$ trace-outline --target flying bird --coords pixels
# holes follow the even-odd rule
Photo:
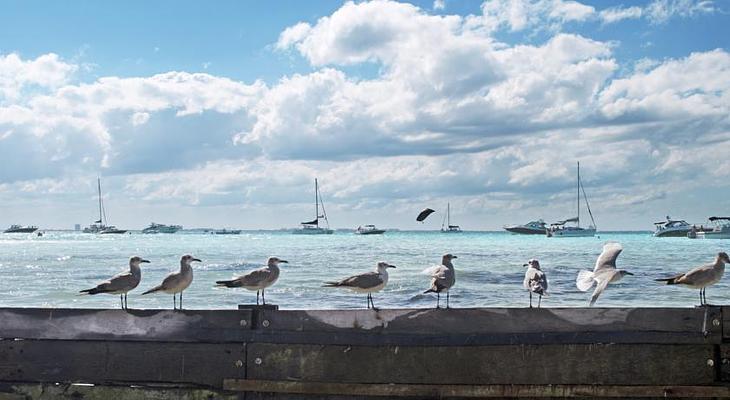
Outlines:
[[[605,290],[609,283],[614,283],[619,281],[625,276],[634,274],[624,270],[618,270],[616,267],[616,260],[622,250],[621,244],[614,242],[604,244],[603,249],[596,262],[593,272],[585,270],[579,272],[576,281],[576,285],[578,289],[585,292],[592,287],[595,281],[597,286],[592,295],[589,306],[593,306],[602,292]]]
[[[80,293],[84,294],[93,295],[101,293],[112,294],[120,294],[121,309],[127,309],[127,293],[137,287],[141,280],[141,274],[140,263],[148,263],[150,262],[138,256],[130,257],[129,264],[129,270],[116,275],[110,279],[101,283],[95,287],[90,289],[81,290]]]
[[[346,278],[339,281],[325,282],[324,287],[338,287],[347,288],[358,293],[367,293],[367,306],[368,310],[372,306],[373,310],[378,310],[374,305],[372,297],[372,293],[378,292],[384,288],[388,281],[388,274],[387,269],[397,267],[384,262],[378,262],[375,271],[363,273]]]
[[[538,260],[534,259],[530,259],[527,263],[522,266],[528,267],[525,273],[523,284],[523,286],[529,293],[530,303],[529,307],[532,308],[532,294],[534,293],[539,295],[538,304],[537,308],[540,308],[542,296],[547,294],[548,286],[548,281],[545,273],[542,271]]]
[[[435,212],[435,210],[428,208],[427,208],[420,212],[416,219],[417,222],[422,222],[429,216],[433,213]]]
[[[177,309],[176,300],[176,295],[180,293],[180,310],[182,310],[183,305],[182,292],[189,287],[193,279],[193,272],[191,264],[193,262],[201,262],[201,260],[189,255],[185,255],[181,257],[180,264],[180,270],[170,274],[163,280],[161,284],[141,294],[144,295],[161,291],[168,294],[173,294],[173,299],[174,309]]]
[[[679,274],[673,277],[669,278],[656,279],[656,281],[662,281],[669,285],[683,285],[687,287],[700,290],[700,305],[707,305],[706,296],[706,288],[720,281],[724,273],[725,267],[725,263],[730,263],[730,259],[725,251],[717,254],[714,262],[697,267],[685,273]]]
[[[449,290],[455,283],[455,270],[451,260],[458,258],[457,256],[450,254],[446,254],[442,256],[442,264],[431,267],[424,270],[423,273],[431,276],[431,287],[422,293],[437,293],[437,304],[436,308],[439,308],[440,302],[440,292],[446,292],[447,302],[446,308],[449,309]]]
[[[269,257],[267,261],[267,265],[261,268],[249,272],[231,280],[226,280],[216,281],[217,286],[232,288],[240,287],[252,291],[256,291],[257,296],[256,303],[259,306],[259,295],[260,293],[265,306],[265,289],[273,284],[277,281],[280,274],[280,269],[278,265],[281,263],[288,263],[288,261],[280,259],[276,257]]]

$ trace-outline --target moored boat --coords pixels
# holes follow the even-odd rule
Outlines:
[[[364,235],[368,235],[383,234],[387,231],[380,229],[375,227],[377,226],[370,224],[358,227],[356,231],[354,232],[357,234]]]
[[[452,225],[450,221],[450,203],[447,203],[447,212],[442,222],[441,231],[443,233],[458,233],[462,232],[462,231],[459,225]]]
[[[547,227],[545,222],[541,219],[537,220],[531,221],[523,225],[514,225],[504,226],[503,228],[508,231],[512,233],[519,234],[530,234],[545,235]]]
[[[655,222],[655,231],[653,235],[655,237],[685,237],[689,232],[692,228],[692,225],[683,220],[674,220],[667,216],[665,221]]]
[[[237,235],[239,234],[243,231],[239,229],[229,229],[223,228],[225,229],[219,229],[212,231],[213,234],[220,235]]]
[[[4,231],[4,233],[32,233],[40,229],[36,226],[24,226],[16,224],[14,224]]]
[[[693,227],[687,235],[689,238],[706,239],[730,239],[730,217],[720,217],[714,216],[709,218],[710,223],[714,226],[711,230],[707,229],[698,231]]]
[[[107,223],[105,211],[103,203],[102,193],[101,189],[100,178],[97,179],[98,191],[99,217],[100,218],[91,224],[82,231],[85,233],[108,234],[123,234],[127,232],[127,230],[120,229],[113,225],[108,225]]]
[[[183,229],[182,225],[172,225],[160,224],[152,222],[150,225],[142,230],[142,233],[149,234],[163,233],[167,233],[171,234]]]
[[[323,202],[320,195],[318,185],[318,181],[315,177],[315,218],[314,220],[301,223],[301,227],[292,231],[292,233],[297,234],[315,235],[318,234],[332,234],[333,230],[329,228],[329,224]],[[320,226],[320,220],[323,220],[325,226]],[[322,209],[322,213],[320,216],[320,204]]]
[[[591,237],[595,236],[596,230],[596,226],[584,188],[580,176],[580,164],[578,161],[577,168],[577,217],[568,219],[551,224],[549,229],[545,230],[548,237]],[[592,224],[587,227],[580,227],[580,205],[581,193],[582,193]]]

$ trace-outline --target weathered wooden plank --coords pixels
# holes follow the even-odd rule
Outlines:
[[[630,345],[608,344],[582,345],[521,345],[454,347],[362,346],[331,346],[252,343],[247,348],[247,378],[259,380],[286,380],[318,382],[366,383],[455,384],[591,384],[616,385],[709,385],[714,383],[716,375],[714,345]]]
[[[214,390],[192,386],[179,385],[175,387],[158,387],[95,385],[61,384],[47,384],[6,383],[0,385],[0,400],[54,400],[58,399],[79,400],[165,400],[169,399],[184,400],[210,400],[214,399],[229,400],[243,399],[245,395],[219,390]]]
[[[0,338],[45,339],[93,340],[159,341],[198,342],[240,342],[251,336],[247,334],[251,327],[251,310],[185,310],[181,311],[163,310],[127,310],[64,309],[11,308],[0,308]]]
[[[205,385],[220,388],[224,378],[245,378],[245,346],[241,344],[217,344],[101,341],[2,340],[0,344],[0,381],[38,382],[131,383],[142,383],[149,382]]]
[[[583,334],[601,340],[607,336],[618,342],[637,342],[634,337],[651,343],[666,337],[672,342],[687,343],[720,343],[722,339],[721,312],[719,307],[698,308],[653,308],[631,309],[611,308],[567,309],[547,308],[538,309],[520,308],[459,309],[422,309],[382,310],[378,312],[368,310],[259,310],[255,328],[258,335],[268,332],[279,334],[283,331],[310,333],[360,333],[397,335],[452,336],[475,337],[479,335],[501,336],[506,340],[512,340],[512,337],[525,338],[553,337],[568,341],[572,336],[579,340]]]
[[[685,398],[697,398],[730,397],[730,386],[680,386],[676,385],[658,386],[636,385],[607,385],[603,386],[593,385],[436,385],[394,384],[360,384],[329,382],[298,382],[284,381],[238,380],[224,380],[224,389],[234,391],[305,394],[367,396],[445,398],[445,397],[486,398],[494,397],[503,398],[576,397],[590,397]]]

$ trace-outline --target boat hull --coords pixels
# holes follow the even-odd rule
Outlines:
[[[378,229],[377,230],[363,231],[357,231],[354,233],[361,235],[373,235],[384,234],[386,230],[382,230]]]
[[[305,229],[297,229],[291,232],[294,234],[303,235],[314,235],[333,234],[333,230],[324,228],[316,228],[314,229],[309,228]]]
[[[686,237],[690,230],[689,228],[687,229],[666,230],[656,232],[652,235],[655,237]]]
[[[546,231],[545,229],[537,229],[520,226],[512,226],[510,227],[504,227],[505,230],[509,232],[517,234],[534,235],[545,235]]]
[[[596,233],[596,229],[587,229],[580,228],[576,229],[566,229],[552,230],[548,231],[547,236],[550,237],[560,238],[569,237],[594,237]]]
[[[38,230],[38,228],[36,227],[23,227],[25,228],[21,228],[9,229],[5,230],[4,233],[32,233]]]
[[[113,229],[107,229],[99,232],[99,234],[123,234],[127,233],[127,230]]]

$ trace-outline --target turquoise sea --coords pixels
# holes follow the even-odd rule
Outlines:
[[[322,282],[369,270],[380,260],[396,265],[383,292],[373,295],[378,307],[431,307],[436,303],[433,295],[421,295],[428,286],[428,277],[421,274],[422,270],[439,262],[442,254],[448,252],[456,255],[457,282],[451,294],[451,307],[527,307],[528,295],[521,287],[524,271],[523,265],[529,258],[537,258],[548,275],[550,285],[549,296],[542,301],[545,307],[578,307],[587,305],[590,295],[576,290],[574,279],[579,269],[591,269],[605,241],[619,241],[625,248],[618,261],[619,266],[636,274],[609,288],[598,301],[598,306],[693,306],[698,303],[697,291],[680,287],[660,285],[652,279],[685,271],[694,266],[712,261],[717,251],[730,251],[730,240],[691,240],[684,238],[653,238],[650,233],[600,232],[597,238],[548,238],[541,236],[525,236],[499,232],[466,232],[459,234],[443,234],[439,232],[389,232],[381,236],[361,236],[346,232],[317,236],[293,235],[287,232],[245,232],[240,235],[213,235],[201,233],[102,235],[49,231],[42,237],[25,234],[0,234],[0,307],[59,307],[118,308],[118,295],[77,296],[77,291],[91,287],[126,268],[130,255],[140,255],[150,260],[152,264],[143,264],[142,284],[129,294],[129,308],[172,308],[172,296],[162,294],[140,295],[145,289],[155,286],[168,272],[178,269],[180,256],[188,252],[204,261],[194,267],[194,282],[184,294],[185,307],[192,309],[231,309],[255,302],[255,292],[213,287],[215,282],[263,265],[268,256],[274,255],[288,260],[276,285],[267,290],[267,301],[286,309],[321,308],[365,308],[366,297],[345,290],[321,287]],[[729,277],[706,291],[711,304],[730,304]]]

